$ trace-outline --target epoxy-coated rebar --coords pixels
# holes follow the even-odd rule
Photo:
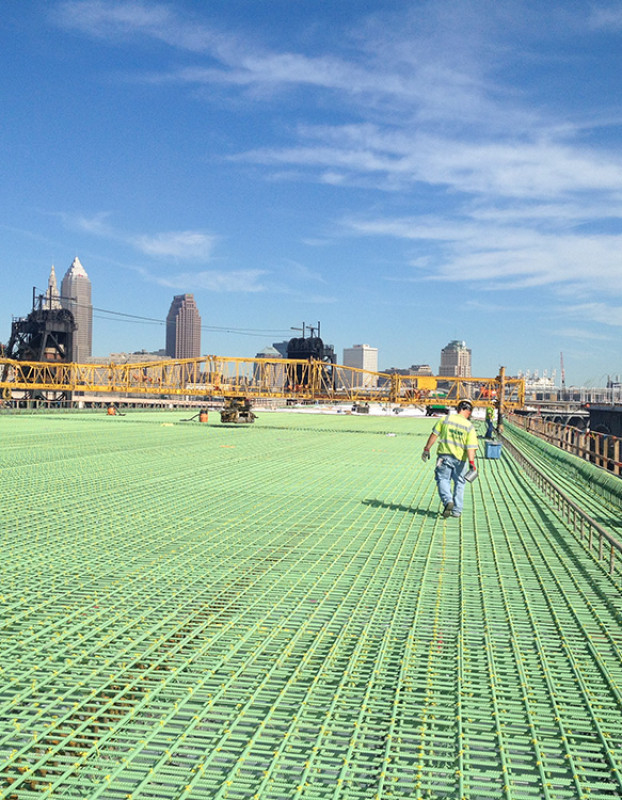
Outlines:
[[[549,503],[509,459],[479,460],[480,479],[468,487],[462,519],[441,519],[431,466],[418,460],[432,421],[414,418],[262,412],[253,427],[181,423],[184,412],[134,413],[122,418],[88,415],[0,416],[0,507],[4,553],[0,594],[0,797],[96,800],[347,798],[491,798],[560,800],[622,798],[622,595],[619,587],[573,537]]]

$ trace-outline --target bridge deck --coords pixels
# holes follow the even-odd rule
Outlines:
[[[413,418],[263,413],[252,427],[181,422],[182,412],[131,412],[123,418],[100,414],[0,416],[0,504],[4,542],[1,586],[0,797],[126,800],[293,798],[537,798],[609,800],[622,797],[622,593],[620,576],[609,577],[573,537],[504,453],[500,460],[480,460],[480,478],[468,491],[462,520],[440,519],[431,466],[418,460],[432,421]]]

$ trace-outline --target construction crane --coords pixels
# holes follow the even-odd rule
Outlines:
[[[32,362],[0,357],[0,396],[7,402],[33,399],[42,391],[78,393],[81,402],[106,398],[108,402],[126,397],[190,400],[245,398],[252,403],[259,399],[280,398],[290,403],[355,403],[386,403],[402,406],[451,406],[468,397],[475,406],[485,407],[493,403],[500,409],[522,408],[524,404],[524,379],[501,376],[493,378],[419,376],[374,372],[313,359],[243,358],[204,356],[199,358],[119,364],[83,364],[60,362]]]
[[[566,395],[565,370],[563,356],[563,352],[560,352],[560,359],[561,381],[561,399],[564,400]]]

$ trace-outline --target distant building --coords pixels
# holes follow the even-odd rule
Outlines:
[[[274,346],[267,346],[262,350],[255,355],[255,358],[260,359],[279,359],[283,358],[282,354]]]
[[[120,365],[127,363],[136,363],[155,362],[163,360],[168,360],[168,357],[163,350],[150,352],[150,351],[143,350],[132,352],[123,352],[111,353],[107,355],[98,357],[94,357],[90,359],[90,363],[112,363]]]
[[[289,340],[284,340],[286,341],[272,343],[272,347],[284,358],[287,358],[288,344]]]
[[[48,282],[48,287],[44,296],[43,308],[48,309],[58,309],[62,307],[60,299],[60,294],[58,288],[54,265],[52,265]]]
[[[559,390],[556,384],[556,375],[555,370],[550,377],[545,370],[541,376],[538,371],[532,372],[528,371],[525,373],[519,372],[518,377],[525,381],[525,399],[528,401],[556,401],[559,396]]]
[[[201,318],[192,293],[174,296],[166,321],[166,354],[172,358],[195,358],[201,356]]]
[[[439,370],[439,376],[448,377],[471,377],[471,350],[467,348],[465,341],[453,340],[446,347],[441,350],[441,358]]]
[[[356,344],[349,348],[344,348],[343,353],[343,365],[371,372],[378,372],[378,349],[366,344]],[[350,386],[365,387],[373,387],[377,386],[377,376],[361,373],[348,373],[346,377]]]
[[[409,374],[416,376],[432,376],[433,372],[429,364],[419,364],[417,365],[411,365],[409,370]]]
[[[92,331],[93,309],[91,298],[91,281],[77,256],[73,261],[62,280],[60,302],[62,306],[72,312],[76,326],[76,330],[73,335],[72,360],[76,363],[86,363],[92,354]],[[48,287],[50,301],[53,302],[54,286],[56,280],[53,266]]]
[[[403,368],[391,367],[382,371],[386,374],[394,374],[408,376],[431,376],[434,374],[429,364],[421,364],[419,365],[412,365],[408,368]]]

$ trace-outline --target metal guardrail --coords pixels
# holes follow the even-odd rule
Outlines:
[[[605,559],[605,541],[609,547],[608,559],[609,563],[609,574],[614,576],[616,568],[616,554],[622,563],[622,543],[604,528],[567,495],[514,445],[505,437],[501,437],[504,446],[521,466],[525,469],[528,475],[553,503],[561,517],[572,530],[574,534],[587,548],[593,556],[597,551],[599,563]]]
[[[510,413],[511,423],[532,434],[554,446],[571,453],[616,475],[622,475],[622,439],[602,432],[582,430],[574,427],[546,420],[540,417],[523,416]]]

